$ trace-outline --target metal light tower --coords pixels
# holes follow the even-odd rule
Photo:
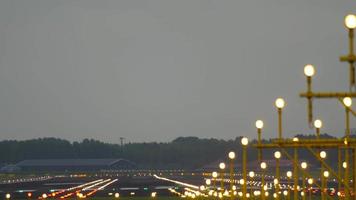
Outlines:
[[[242,195],[243,195],[242,199],[245,200],[247,199],[247,195],[246,197],[247,191],[247,168],[246,164],[247,160],[247,152],[248,138],[244,137],[241,140],[242,147],[243,152],[243,156],[242,160],[243,162],[242,167],[242,171],[244,183],[242,186]]]

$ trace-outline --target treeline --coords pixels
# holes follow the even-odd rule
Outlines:
[[[28,140],[22,141],[8,140],[0,142],[0,164],[13,164],[26,159],[47,159],[90,158],[124,158],[137,163],[140,168],[165,168],[196,169],[208,164],[224,159],[229,151],[236,151],[237,157],[241,157],[242,149],[240,141],[242,137],[238,137],[234,140],[202,139],[195,137],[179,137],[171,142],[165,143],[158,143],[154,142],[148,143],[130,143],[123,146],[116,144],[110,144],[91,139],[85,139],[80,142],[70,142],[66,140],[54,138],[45,138]],[[251,161],[257,159],[257,150],[254,148],[248,148],[248,159]],[[300,150],[300,156],[312,162],[316,162],[306,150]],[[268,159],[272,158],[274,149],[264,150],[264,158]],[[330,159],[336,158],[337,151],[328,151]],[[299,135],[298,138],[310,138],[315,136],[305,136]],[[322,138],[332,138],[331,136],[324,134]],[[251,145],[257,141],[250,141]]]

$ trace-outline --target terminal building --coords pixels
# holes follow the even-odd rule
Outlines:
[[[25,160],[18,163],[16,165],[20,170],[27,171],[88,171],[109,170],[120,170],[135,169],[137,168],[136,164],[128,160],[124,159],[36,159],[32,160]]]

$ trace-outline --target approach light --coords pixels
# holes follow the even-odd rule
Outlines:
[[[285,104],[285,102],[283,98],[277,98],[275,102],[276,107],[280,109],[284,108]]]
[[[320,129],[322,126],[322,121],[320,119],[316,119],[314,122],[314,127]]]
[[[312,77],[315,73],[315,69],[313,65],[309,64],[307,65],[305,65],[304,70],[304,74],[308,77]]]
[[[229,151],[228,157],[232,160],[233,158],[234,160],[236,156],[235,152],[231,151],[230,153]]]
[[[241,143],[243,146],[247,146],[248,144],[248,138],[246,137],[244,137],[241,139]]]
[[[258,129],[262,129],[264,125],[264,124],[262,120],[257,120],[255,123],[256,128]]]
[[[356,27],[356,16],[352,14],[350,14],[346,16],[345,19],[345,26],[350,29],[355,29]]]

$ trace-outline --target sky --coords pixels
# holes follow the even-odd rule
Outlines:
[[[283,112],[283,125],[285,138],[301,133],[310,134],[315,131],[307,125],[306,100],[299,97],[300,92],[305,91],[306,85],[303,69],[305,64],[313,64],[316,68],[316,74],[313,80],[314,91],[348,91],[348,65],[339,61],[339,56],[348,53],[347,32],[343,23],[345,14],[356,13],[356,1],[352,0],[150,0],[70,0],[0,0],[0,140],[11,139],[22,140],[43,137],[54,137],[77,141],[87,138],[97,139],[105,142],[118,143],[120,136],[131,142],[170,141],[180,136],[196,136],[202,138],[235,139],[238,135],[256,139],[255,119],[264,119],[265,127],[262,134],[264,138],[277,137],[277,113],[273,101],[278,97],[284,97],[287,104]],[[324,121],[323,133],[340,136],[344,133],[344,108],[335,100],[316,100],[314,104],[314,115]],[[355,119],[351,118],[351,127],[355,127]]]

